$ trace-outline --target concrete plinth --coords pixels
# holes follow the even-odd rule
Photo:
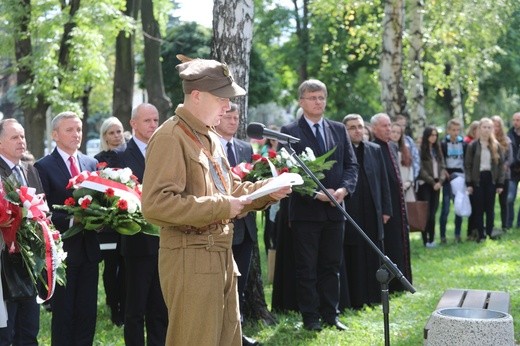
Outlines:
[[[511,315],[503,312],[481,309],[457,308],[443,308],[433,312],[431,319],[431,327],[428,333],[428,338],[423,345],[430,346],[445,346],[449,345],[466,346],[510,346],[514,345],[514,332],[513,319]]]

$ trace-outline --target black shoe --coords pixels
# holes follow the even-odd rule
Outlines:
[[[321,325],[319,321],[310,321],[308,322],[304,322],[304,328],[307,330],[312,331],[316,331],[318,332],[322,330],[322,329]]]
[[[326,325],[331,327],[335,327],[337,330],[342,331],[346,331],[348,328],[342,323],[338,320],[330,322],[325,322]]]
[[[260,345],[260,343],[256,340],[252,338],[248,337],[244,335],[242,337],[242,345],[246,346],[251,345]]]
[[[121,311],[116,307],[111,307],[111,319],[112,323],[118,327],[119,327],[123,326],[124,322],[124,320]]]

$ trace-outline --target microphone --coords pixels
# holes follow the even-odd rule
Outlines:
[[[299,143],[300,139],[287,134],[272,130],[268,129],[263,124],[259,123],[251,122],[247,127],[247,134],[250,138],[259,139],[273,139],[278,141],[282,143]]]

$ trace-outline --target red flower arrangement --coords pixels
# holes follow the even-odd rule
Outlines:
[[[294,191],[304,195],[313,195],[317,185],[301,168],[296,160],[289,155],[285,148],[282,148],[279,153],[271,149],[268,150],[266,158],[256,153],[252,155],[252,163],[243,162],[232,168],[232,172],[239,176],[242,180],[255,182],[256,181],[273,177],[286,172],[300,174],[305,182],[301,185],[292,186]],[[322,156],[316,157],[311,149],[307,147],[299,156],[299,157],[320,180],[324,178],[324,171],[328,170],[333,166],[336,161],[327,159],[332,155],[336,148],[333,148]]]
[[[52,297],[56,283],[64,285],[66,280],[64,261],[67,255],[63,250],[63,245],[60,234],[51,223],[49,210],[42,194],[36,194],[34,188],[19,185],[12,177],[6,179],[2,178],[0,185],[0,228],[7,250],[10,254],[19,253],[36,288],[38,281],[43,283],[47,290],[47,295],[43,298],[38,297],[37,302],[42,303]]]
[[[67,211],[76,222],[72,227],[63,234],[64,240],[84,230],[101,231],[104,227],[108,227],[124,235],[131,235],[141,232],[151,235],[159,236],[159,228],[147,222],[144,218],[141,211],[141,186],[135,176],[129,168],[118,169],[108,168],[104,162],[98,164],[99,171],[93,172],[85,171],[70,179],[67,188],[73,189],[73,196],[65,200],[63,205],[54,205],[55,209]]]

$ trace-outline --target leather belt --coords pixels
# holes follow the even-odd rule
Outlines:
[[[199,235],[209,233],[220,228],[220,226],[229,224],[232,220],[228,219],[224,219],[226,220],[220,220],[218,221],[202,227],[184,226],[173,227],[172,229],[178,231],[179,231],[185,234],[195,234]]]

